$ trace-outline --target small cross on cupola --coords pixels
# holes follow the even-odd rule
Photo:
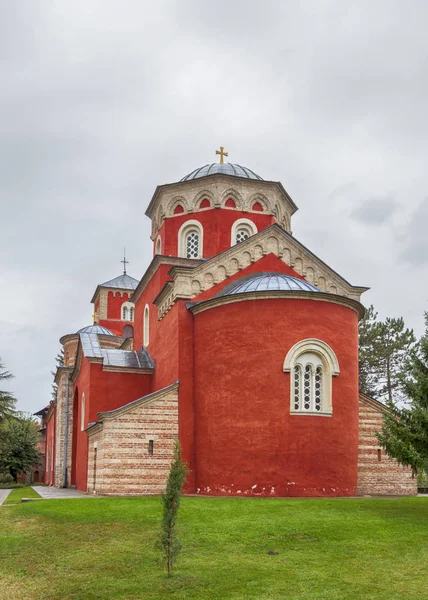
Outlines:
[[[123,263],[123,267],[124,269],[123,274],[126,275],[126,264],[129,264],[129,261],[126,260],[126,248],[124,248],[124,257],[122,261],[119,262]]]
[[[224,157],[228,157],[228,152],[225,152],[223,147],[221,145],[220,150],[216,150],[216,155],[220,155],[220,164],[224,164]]]

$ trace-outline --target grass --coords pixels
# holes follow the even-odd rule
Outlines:
[[[180,535],[183,547],[173,576],[168,578],[154,546],[159,529],[161,510],[159,498],[115,498],[56,500],[30,503],[0,508],[0,600],[151,600],[161,598],[195,600],[399,600],[427,600],[426,569],[428,558],[428,498],[390,499],[331,499],[301,500],[221,498],[189,498],[183,498],[179,519]]]
[[[17,504],[22,502],[22,498],[40,498],[41,496],[30,486],[25,486],[27,487],[17,488],[13,489],[7,497],[5,501],[6,504]],[[1,594],[0,597],[1,599]]]

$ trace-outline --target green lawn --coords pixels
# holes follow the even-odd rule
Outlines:
[[[183,549],[173,577],[167,579],[154,546],[158,530],[161,510],[159,498],[49,500],[0,508],[0,600],[66,599],[83,600],[149,600],[161,598],[201,600],[355,600],[428,600],[427,570],[428,562],[428,498],[391,499],[305,500],[206,498],[183,499],[179,521]]]
[[[12,490],[5,501],[6,504],[14,504],[21,503],[22,498],[40,498],[40,495],[30,486],[20,488],[16,488]],[[1,599],[1,593],[0,596]]]

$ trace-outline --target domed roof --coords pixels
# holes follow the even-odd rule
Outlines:
[[[250,292],[273,291],[293,291],[320,292],[320,289],[305,280],[281,273],[271,272],[265,272],[247,276],[239,279],[224,288],[217,296],[224,296]]]
[[[207,176],[216,174],[220,174],[256,180],[262,180],[262,178],[251,170],[246,167],[237,164],[229,163],[219,164],[221,163],[211,163],[198,168],[187,175],[180,180],[181,182],[188,181]]]
[[[115,334],[106,328],[101,326],[96,323],[93,324],[85,327],[78,330],[77,333],[89,333],[101,335],[107,335],[114,336]]]

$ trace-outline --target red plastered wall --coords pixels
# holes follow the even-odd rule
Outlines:
[[[109,291],[108,294],[107,315],[107,319],[114,319],[121,320],[121,307],[123,303],[129,301],[129,294],[127,293],[115,292]]]
[[[90,385],[90,364],[83,356],[80,371],[75,383],[75,394],[77,409],[73,416],[73,443],[75,440],[75,465],[72,465],[72,482],[79,490],[86,491],[88,441],[87,435],[84,430],[89,422],[88,417],[90,409],[91,394]],[[85,413],[84,426],[82,431],[82,396],[83,392],[85,396]]]
[[[88,444],[87,433],[81,430],[81,402],[82,394],[85,393],[85,414],[84,429],[89,423],[99,420],[98,413],[116,409],[148,394],[152,391],[152,376],[148,374],[142,374],[121,372],[105,371],[100,363],[90,363],[83,357],[80,373],[76,382],[78,392],[76,428],[75,482],[78,489],[85,491],[87,487],[87,466]]]
[[[56,450],[55,443],[56,421],[56,409],[54,409],[51,415],[49,420],[46,424],[46,451],[44,468],[45,476],[45,485],[54,485],[55,463],[55,456]],[[49,469],[48,466],[48,449],[51,457],[50,462]]]
[[[350,496],[356,494],[358,445],[358,358],[357,315],[350,309],[330,303],[295,299],[269,299],[224,305],[195,315],[195,431],[196,475],[195,490],[201,493],[229,495],[317,496]],[[336,354],[340,365],[340,375],[333,378],[333,416],[290,415],[290,375],[282,370],[286,354],[294,344],[306,338],[317,338],[329,344]]]
[[[162,254],[168,256],[178,256],[178,232],[180,228],[186,221],[193,220],[199,221],[203,228],[203,258],[210,258],[231,247],[231,237],[232,227],[235,221],[244,218],[253,222],[256,226],[259,232],[276,222],[274,217],[265,213],[253,213],[224,209],[211,209],[195,213],[187,214],[181,214],[171,217],[165,219],[157,234],[161,236],[162,244]],[[154,254],[155,250],[156,239],[154,240]]]

